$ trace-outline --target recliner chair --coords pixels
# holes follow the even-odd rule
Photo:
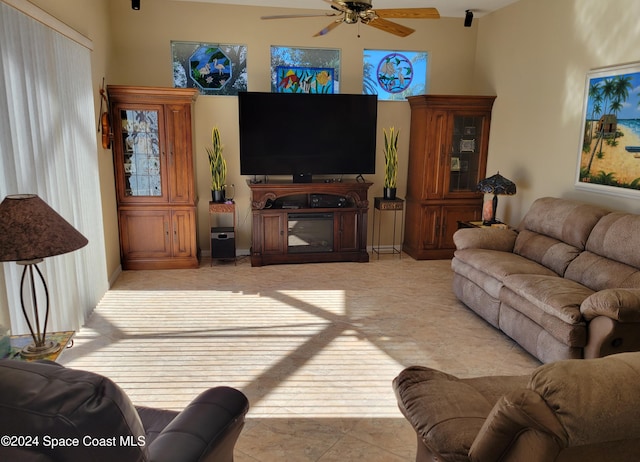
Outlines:
[[[586,360],[579,359],[559,361],[539,367],[529,376],[491,376],[462,379],[431,368],[416,366],[405,369],[393,382],[400,410],[416,430],[418,445],[416,461],[461,462],[568,462],[605,461],[616,462],[638,460],[640,445],[640,351]]]
[[[71,369],[52,362],[26,362],[11,360],[0,360],[0,435],[5,435],[0,446],[0,460],[22,461],[163,462],[232,462],[235,443],[243,427],[249,404],[245,395],[238,390],[227,387],[211,388],[201,393],[181,412],[134,406],[122,389],[109,379],[91,372]]]

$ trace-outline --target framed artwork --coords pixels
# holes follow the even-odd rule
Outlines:
[[[461,170],[461,166],[460,159],[459,157],[451,157],[451,163],[450,170],[452,171],[456,171],[456,172]]]
[[[306,93],[329,94],[334,93],[333,89],[334,81],[334,68],[328,68],[306,67],[290,66],[276,66],[277,92],[284,93]]]
[[[365,49],[363,55],[363,94],[377,94],[379,100],[396,101],[404,101],[409,96],[427,93],[427,80],[428,58],[427,52],[407,51],[369,50]]]
[[[475,139],[461,139],[460,142],[460,147],[459,151],[462,152],[475,152]]]
[[[339,93],[340,71],[340,49],[286,47],[282,46],[271,46],[271,92],[308,93]]]
[[[640,91],[640,63],[630,64],[593,70],[587,73],[584,96],[584,105],[576,179],[576,188],[609,194],[633,197],[640,197]]]
[[[191,42],[185,42],[171,41],[173,68],[173,80],[175,88],[197,88],[204,95],[237,95],[238,91],[247,91],[247,81],[246,60],[247,50],[245,45],[232,45]]]

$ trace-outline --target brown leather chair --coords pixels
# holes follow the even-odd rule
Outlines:
[[[437,370],[416,366],[405,369],[393,382],[400,410],[416,430],[418,443],[417,461],[542,462],[633,461],[639,459],[640,443],[640,353],[634,352],[587,360],[566,360],[544,365],[534,371],[531,376],[513,377],[485,377],[461,379]]]
[[[243,427],[249,404],[244,394],[233,388],[219,387],[206,390],[197,397],[181,412],[134,406],[121,388],[107,378],[94,373],[71,369],[52,362],[25,362],[3,359],[0,363],[0,436],[4,435],[0,449],[0,461],[26,461],[159,462],[205,461],[231,462],[236,441]]]

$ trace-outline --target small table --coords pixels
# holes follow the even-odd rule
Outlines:
[[[29,361],[38,360],[47,360],[56,361],[66,348],[70,348],[73,344],[72,338],[76,331],[61,331],[59,332],[55,332],[47,333],[46,338],[48,340],[52,340],[59,343],[61,346],[60,350],[54,353],[40,357],[32,358],[23,358],[20,353],[23,348],[33,342],[32,335],[28,334],[10,336],[10,349],[9,354],[1,359],[13,359]]]
[[[214,238],[213,240],[214,227],[212,219],[214,215],[226,213],[227,214],[232,214],[232,220],[231,233],[233,233],[233,242],[234,250],[233,248],[234,262],[237,262],[235,247],[235,237],[236,215],[236,206],[235,202],[217,202],[209,201],[209,218],[210,232],[212,236],[211,241],[210,254],[210,264],[212,267],[214,258],[213,255]],[[225,227],[224,230],[227,231],[230,227]],[[224,228],[214,228],[221,231]]]
[[[392,199],[387,199],[383,197],[375,197],[374,200],[373,221],[372,232],[372,251],[378,254],[378,260],[381,253],[392,254],[398,254],[400,259],[402,256],[402,252],[401,248],[404,229],[404,200],[400,198]],[[385,252],[380,250],[380,244],[382,213],[386,211],[393,211],[393,233],[391,250]],[[396,235],[397,213],[401,212],[400,243],[396,248]],[[374,246],[375,239],[376,219],[376,209],[380,212],[377,225],[378,231],[378,237],[377,246]]]

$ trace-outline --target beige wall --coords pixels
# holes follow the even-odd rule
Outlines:
[[[640,60],[640,49],[637,45],[640,34],[640,3],[636,0],[522,0],[480,20],[478,35],[478,52],[476,62],[476,91],[498,94],[494,108],[488,162],[488,173],[498,171],[518,184],[517,196],[500,198],[498,216],[512,223],[518,222],[533,200],[546,195],[578,199],[636,213],[640,211],[637,200],[576,190],[574,186],[577,168],[586,73],[595,68],[632,62]]]
[[[407,25],[419,29],[406,40],[361,25],[358,38],[358,26],[343,25],[324,37],[313,39],[312,35],[330,22],[330,18],[307,18],[296,20],[262,21],[259,16],[274,14],[309,13],[309,10],[289,10],[167,1],[167,0],[142,1],[141,11],[131,11],[129,0],[114,0],[111,7],[113,23],[118,29],[113,41],[115,58],[110,83],[117,84],[172,86],[172,77],[170,40],[246,44],[248,52],[248,83],[250,91],[270,91],[270,45],[337,48],[341,49],[341,93],[358,93],[362,92],[362,53],[364,48],[426,50],[431,54],[431,91],[442,93],[469,92],[472,86],[473,59],[475,54],[476,26],[468,30],[462,26],[462,19],[407,21]],[[249,249],[251,219],[249,201],[249,189],[239,171],[238,109],[236,97],[199,96],[196,105],[196,139],[197,179],[199,198],[199,241],[202,249],[209,249],[207,205],[210,195],[208,166],[205,147],[210,141],[211,128],[215,125],[220,129],[229,171],[227,183],[234,184],[240,224],[238,248]],[[406,186],[406,160],[408,147],[410,113],[407,102],[385,102],[379,104],[379,135],[384,127],[395,126],[400,129],[400,164],[405,166],[399,177],[399,194],[403,196]],[[370,196],[382,194],[383,176],[382,137],[378,141],[377,175],[366,178],[374,183]]]
[[[142,0],[142,10],[132,12],[129,0],[35,0],[31,1],[94,41],[92,61],[96,100],[103,75],[110,84],[171,86],[170,40],[240,43],[248,45],[249,91],[269,91],[269,45],[282,45],[338,48],[342,50],[342,92],[360,92],[362,49],[367,48],[425,50],[430,53],[430,93],[496,94],[487,173],[499,172],[518,183],[518,195],[500,200],[499,217],[516,223],[534,199],[544,195],[571,197],[638,213],[637,201],[576,190],[574,186],[586,71],[593,68],[640,60],[640,50],[635,46],[640,28],[637,22],[640,6],[636,0],[522,0],[492,14],[474,20],[472,28],[462,28],[462,18],[404,22],[418,31],[404,40],[363,26],[359,27],[343,25],[321,39],[310,37],[329,22],[322,18],[308,18],[295,21],[260,21],[261,15],[298,11],[153,0]],[[248,248],[250,232],[249,191],[239,172],[236,98],[230,97],[199,97],[196,106],[196,139],[198,191],[201,198],[199,224],[201,248],[208,250],[206,202],[209,196],[205,147],[213,124],[221,128],[229,168],[229,183],[235,183],[240,219],[239,247]],[[109,275],[114,274],[120,266],[111,152],[98,152]],[[388,102],[379,104],[379,129],[393,125],[401,129],[399,195],[405,194],[406,170],[401,169],[408,152],[409,104]],[[371,195],[381,195],[383,162],[379,152],[377,170]]]

